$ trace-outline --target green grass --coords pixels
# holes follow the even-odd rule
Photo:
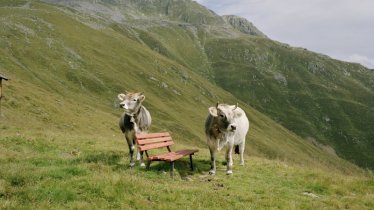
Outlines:
[[[216,85],[201,75],[211,79],[221,79],[217,76],[209,78],[212,69],[205,69],[206,59],[214,55],[201,53],[196,47],[203,46],[209,37],[200,27],[197,33],[200,43],[195,43],[197,37],[188,29],[173,26],[170,34],[165,27],[153,27],[141,34],[125,25],[113,25],[73,10],[33,1],[25,6],[20,0],[16,5],[10,1],[0,4],[0,72],[10,77],[9,81],[3,82],[4,97],[1,102],[0,127],[0,209],[172,209],[180,208],[203,209],[209,208],[220,209],[238,208],[267,209],[304,209],[335,208],[366,209],[373,208],[373,177],[370,171],[365,171],[335,155],[330,148],[319,145],[312,139],[308,141],[282,126],[282,120],[273,120],[252,107],[261,109],[262,105],[252,100],[240,99]],[[201,151],[193,158],[197,169],[190,173],[187,158],[176,163],[176,177],[170,178],[167,164],[153,163],[150,171],[138,168],[128,169],[127,146],[117,123],[122,112],[118,107],[117,94],[126,90],[142,91],[146,94],[145,106],[150,110],[153,120],[151,132],[170,131],[176,143],[176,148],[197,148]],[[218,171],[215,177],[206,176],[209,169],[209,155],[205,144],[204,121],[210,107],[218,101],[240,105],[246,112],[251,123],[246,146],[246,167],[234,166],[234,176],[225,176],[225,168],[222,164],[223,154],[219,155]],[[360,113],[362,109],[353,100],[340,100],[338,104],[331,104],[331,111],[343,104],[345,109]],[[166,52],[162,55],[145,44],[163,46]],[[309,91],[303,90],[292,95],[308,99]],[[295,120],[305,116],[298,109],[292,108]],[[359,123],[362,118],[350,116],[351,124]],[[318,97],[319,102],[329,104],[331,98]],[[179,42],[174,39],[179,37],[185,40],[180,49],[176,47]],[[269,79],[272,75],[258,73],[258,78]],[[315,88],[327,89],[324,85],[315,82]],[[350,72],[368,83],[360,73]],[[93,27],[92,22],[103,24],[101,28]],[[185,57],[184,52],[195,53],[192,57]],[[304,121],[295,121],[295,126],[303,125]],[[302,193],[312,193],[319,198],[314,198]],[[228,68],[233,79],[235,70]],[[364,99],[370,91],[358,96]],[[257,93],[268,93],[259,88]],[[268,90],[278,90],[276,85]],[[217,30],[214,35],[225,33]],[[360,126],[371,126],[361,122]],[[230,67],[228,62],[221,63]],[[138,35],[145,41],[140,41]]]
[[[185,21],[173,22],[163,16],[154,19],[154,10],[148,16],[153,18],[133,21],[128,22],[138,34],[138,38],[152,50],[196,72],[232,94],[245,103],[266,114],[275,121],[303,138],[313,138],[320,144],[329,146],[335,150],[338,155],[364,168],[370,168],[374,167],[373,144],[373,103],[374,91],[373,86],[374,76],[372,71],[359,65],[338,61],[325,56],[303,49],[295,48],[264,38],[239,34],[228,26],[218,22],[201,25],[198,19],[212,17],[208,11],[199,13],[199,18],[192,11],[191,16],[193,21],[185,20],[180,16]],[[124,29],[121,34],[129,34]],[[175,7],[176,10],[185,7]],[[122,27],[127,28],[125,23]],[[158,6],[153,5],[149,8]]]
[[[92,28],[77,20],[75,14],[40,3],[31,3],[29,8],[0,8],[4,27],[0,31],[1,36],[6,38],[1,40],[5,47],[0,50],[1,69],[11,80],[4,82],[4,97],[2,101],[1,132],[10,135],[35,135],[60,133],[62,132],[77,135],[90,135],[94,134],[113,138],[122,139],[118,126],[118,121],[121,111],[118,107],[117,94],[126,90],[134,90],[143,91],[146,96],[145,105],[151,112],[153,119],[152,131],[170,131],[175,138],[183,137],[188,144],[200,146],[206,145],[203,127],[208,107],[219,101],[233,104],[238,102],[247,113],[251,123],[251,129],[248,136],[248,154],[291,161],[297,163],[305,162],[326,167],[339,168],[346,171],[358,169],[354,166],[324,152],[319,148],[295,135],[265,116],[200,76],[190,69],[155,52],[137,41],[130,38],[130,34],[113,30],[109,27],[100,29]],[[180,34],[182,30],[176,30],[174,34]]]
[[[219,38],[211,37],[206,45],[206,50],[213,67],[214,77],[218,85],[229,91],[239,98],[270,117],[295,133],[305,138],[313,138],[322,144],[332,146],[336,151],[338,155],[359,165],[364,168],[372,168],[374,164],[374,157],[370,152],[374,150],[373,143],[373,102],[374,93],[373,86],[373,72],[361,66],[337,61],[327,57],[301,49],[294,49],[263,38],[244,37],[236,39]],[[228,50],[221,50],[222,46]]]
[[[180,208],[201,209],[226,209],[230,208],[259,209],[318,209],[322,208],[333,209],[373,209],[374,181],[372,174],[344,175],[335,171],[322,170],[311,167],[294,165],[283,161],[271,161],[253,156],[246,156],[246,165],[242,167],[237,165],[239,157],[234,155],[234,176],[225,176],[225,166],[221,164],[224,155],[220,152],[216,177],[207,175],[210,166],[207,148],[199,148],[200,152],[194,156],[195,170],[190,172],[188,158],[177,161],[174,178],[169,176],[169,165],[164,163],[153,163],[149,172],[137,166],[132,169],[128,167],[127,147],[123,141],[119,142],[110,138],[67,136],[58,135],[31,139],[19,136],[1,137],[0,142],[0,209],[90,209],[94,208],[105,209],[111,208],[118,209],[176,209]],[[193,147],[180,144],[179,147]],[[312,198],[310,194],[317,196]]]

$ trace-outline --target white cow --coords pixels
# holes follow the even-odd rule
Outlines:
[[[210,107],[208,116],[205,123],[205,131],[207,139],[207,144],[209,148],[211,157],[211,169],[208,174],[214,175],[216,172],[216,153],[222,149],[227,144],[226,154],[227,168],[226,174],[232,174],[232,167],[233,163],[232,156],[234,145],[236,146],[236,150],[240,155],[240,165],[244,165],[244,158],[243,158],[245,146],[246,135],[248,131],[249,127],[249,122],[247,117],[244,111],[236,105],[219,104],[217,103],[216,107]]]
[[[135,134],[140,133],[146,133],[150,127],[151,123],[151,116],[149,112],[142,104],[145,99],[144,93],[126,92],[126,94],[122,93],[118,94],[118,98],[121,102],[120,101],[120,106],[125,110],[120,119],[119,124],[121,129],[124,134],[129,147],[130,163],[131,167],[135,165],[133,158],[133,154],[135,149]],[[137,155],[138,159],[140,159],[140,165],[145,166],[143,159],[143,153],[138,152]]]

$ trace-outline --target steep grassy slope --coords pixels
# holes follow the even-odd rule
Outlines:
[[[64,5],[68,5],[84,14],[88,14],[111,19],[102,23],[132,39],[146,45],[152,50],[161,54],[196,72],[230,92],[243,101],[253,106],[290,130],[312,142],[332,147],[338,155],[363,167],[374,168],[374,157],[372,153],[374,146],[374,110],[374,77],[373,72],[359,65],[342,62],[303,49],[295,48],[264,38],[259,31],[254,37],[241,32],[248,31],[249,23],[244,28],[240,28],[241,19],[236,17],[230,17],[228,21],[192,1],[170,1],[166,0],[154,1],[144,1],[102,1],[98,4],[89,4],[85,1],[78,6],[70,1],[58,2]],[[111,11],[123,18],[115,19],[104,11]]]
[[[13,135],[17,133],[24,135],[33,134],[41,136],[67,132],[78,135],[95,135],[117,138],[119,145],[124,146],[117,124],[121,112],[116,105],[116,95],[125,90],[140,90],[145,92],[147,98],[145,104],[152,114],[154,120],[152,131],[171,130],[176,137],[182,137],[182,141],[201,147],[205,145],[203,126],[208,107],[219,101],[235,103],[237,99],[198,76],[190,70],[150,50],[143,45],[110,28],[94,29],[75,20],[76,16],[68,15],[56,7],[33,3],[26,7],[2,8],[2,38],[1,61],[3,72],[11,78],[6,87],[6,97],[3,102],[1,134]],[[248,153],[274,158],[285,159],[300,163],[325,166],[350,170],[355,168],[338,158],[301,139],[258,112],[239,101],[248,114],[251,122],[251,131],[248,137]]]
[[[0,71],[9,77],[9,81],[4,82],[4,95],[0,119],[0,209],[79,209],[108,208],[173,209],[188,205],[195,209],[212,207],[226,209],[233,206],[240,208],[340,208],[369,209],[373,207],[373,179],[371,175],[310,142],[306,141],[194,72],[191,67],[195,62],[177,62],[178,55],[171,47],[169,51],[176,57],[171,59],[152,50],[139,37],[135,30],[116,24],[106,24],[102,17],[88,16],[71,9],[40,3],[21,1],[2,1],[0,9]],[[169,169],[162,164],[154,164],[150,171],[128,168],[127,147],[118,126],[118,120],[121,113],[115,95],[125,90],[135,90],[144,91],[146,96],[145,106],[150,110],[153,120],[151,131],[171,131],[178,148],[189,147],[199,148],[201,152],[195,157],[196,171],[188,172],[188,161],[177,162],[176,178],[172,179],[163,172]],[[226,177],[223,166],[219,164],[217,177],[206,177],[209,166],[209,156],[205,144],[203,126],[208,107],[218,101],[233,103],[238,102],[248,115],[251,125],[247,140],[246,155],[247,165],[243,167],[234,166],[234,176]],[[223,160],[223,152],[218,159]]]
[[[194,70],[244,101],[272,117],[276,121],[305,138],[333,147],[339,155],[362,166],[371,168],[374,164],[374,157],[371,153],[374,148],[373,142],[374,136],[374,112],[373,108],[374,88],[374,77],[373,72],[359,65],[340,62],[321,55],[294,48],[262,38],[245,36],[237,38],[221,38],[224,34],[210,33],[202,27],[183,26],[170,24],[166,26],[153,26],[141,31],[141,39],[152,49]]]
[[[364,167],[374,167],[374,157],[372,153],[374,149],[374,99],[374,76],[373,72],[359,65],[340,62],[321,55],[315,54],[303,49],[294,49],[262,38],[243,38],[234,40],[230,39],[212,39],[205,45],[209,59],[214,62],[212,65],[214,70],[217,83],[222,87],[256,108],[269,115],[281,124],[305,138],[310,138],[327,145],[332,145],[339,155]]]

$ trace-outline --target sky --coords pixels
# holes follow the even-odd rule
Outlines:
[[[297,47],[302,47],[312,51],[324,54],[336,59],[358,63],[374,70],[374,0],[195,0],[199,3],[220,15],[237,15],[246,18],[271,39]]]

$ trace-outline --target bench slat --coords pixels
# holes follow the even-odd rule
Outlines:
[[[171,135],[167,132],[162,132],[160,133],[146,133],[136,134],[136,138],[139,139],[155,138],[158,137],[166,137]]]
[[[172,139],[169,135],[168,137],[161,137],[153,138],[141,139],[137,139],[137,143],[140,145],[155,143],[161,142],[172,141]]]
[[[186,150],[182,150],[174,151],[179,154],[186,155],[192,154],[197,152],[200,150],[194,149],[196,150],[192,150],[184,149]]]
[[[169,161],[173,161],[181,158],[185,155],[178,154],[174,152],[169,152],[171,153],[168,153],[160,155],[153,156],[148,159],[152,160],[156,160]]]
[[[169,161],[174,161],[179,159],[183,157],[188,155],[193,154],[199,150],[182,150],[174,152],[177,154],[175,155],[164,157],[164,160]]]
[[[149,159],[154,160],[163,160],[167,157],[176,155],[178,154],[174,152],[170,152],[168,153],[167,153],[156,155],[149,157]]]
[[[174,144],[174,142],[172,141],[167,141],[169,142],[156,143],[152,144],[140,145],[138,146],[140,150],[141,151],[145,151],[147,150],[160,148],[169,146]]]
[[[158,160],[173,161],[181,158],[187,155],[193,154],[199,151],[197,150],[180,150],[178,151],[166,153],[165,154],[155,155],[148,158],[151,160]]]

